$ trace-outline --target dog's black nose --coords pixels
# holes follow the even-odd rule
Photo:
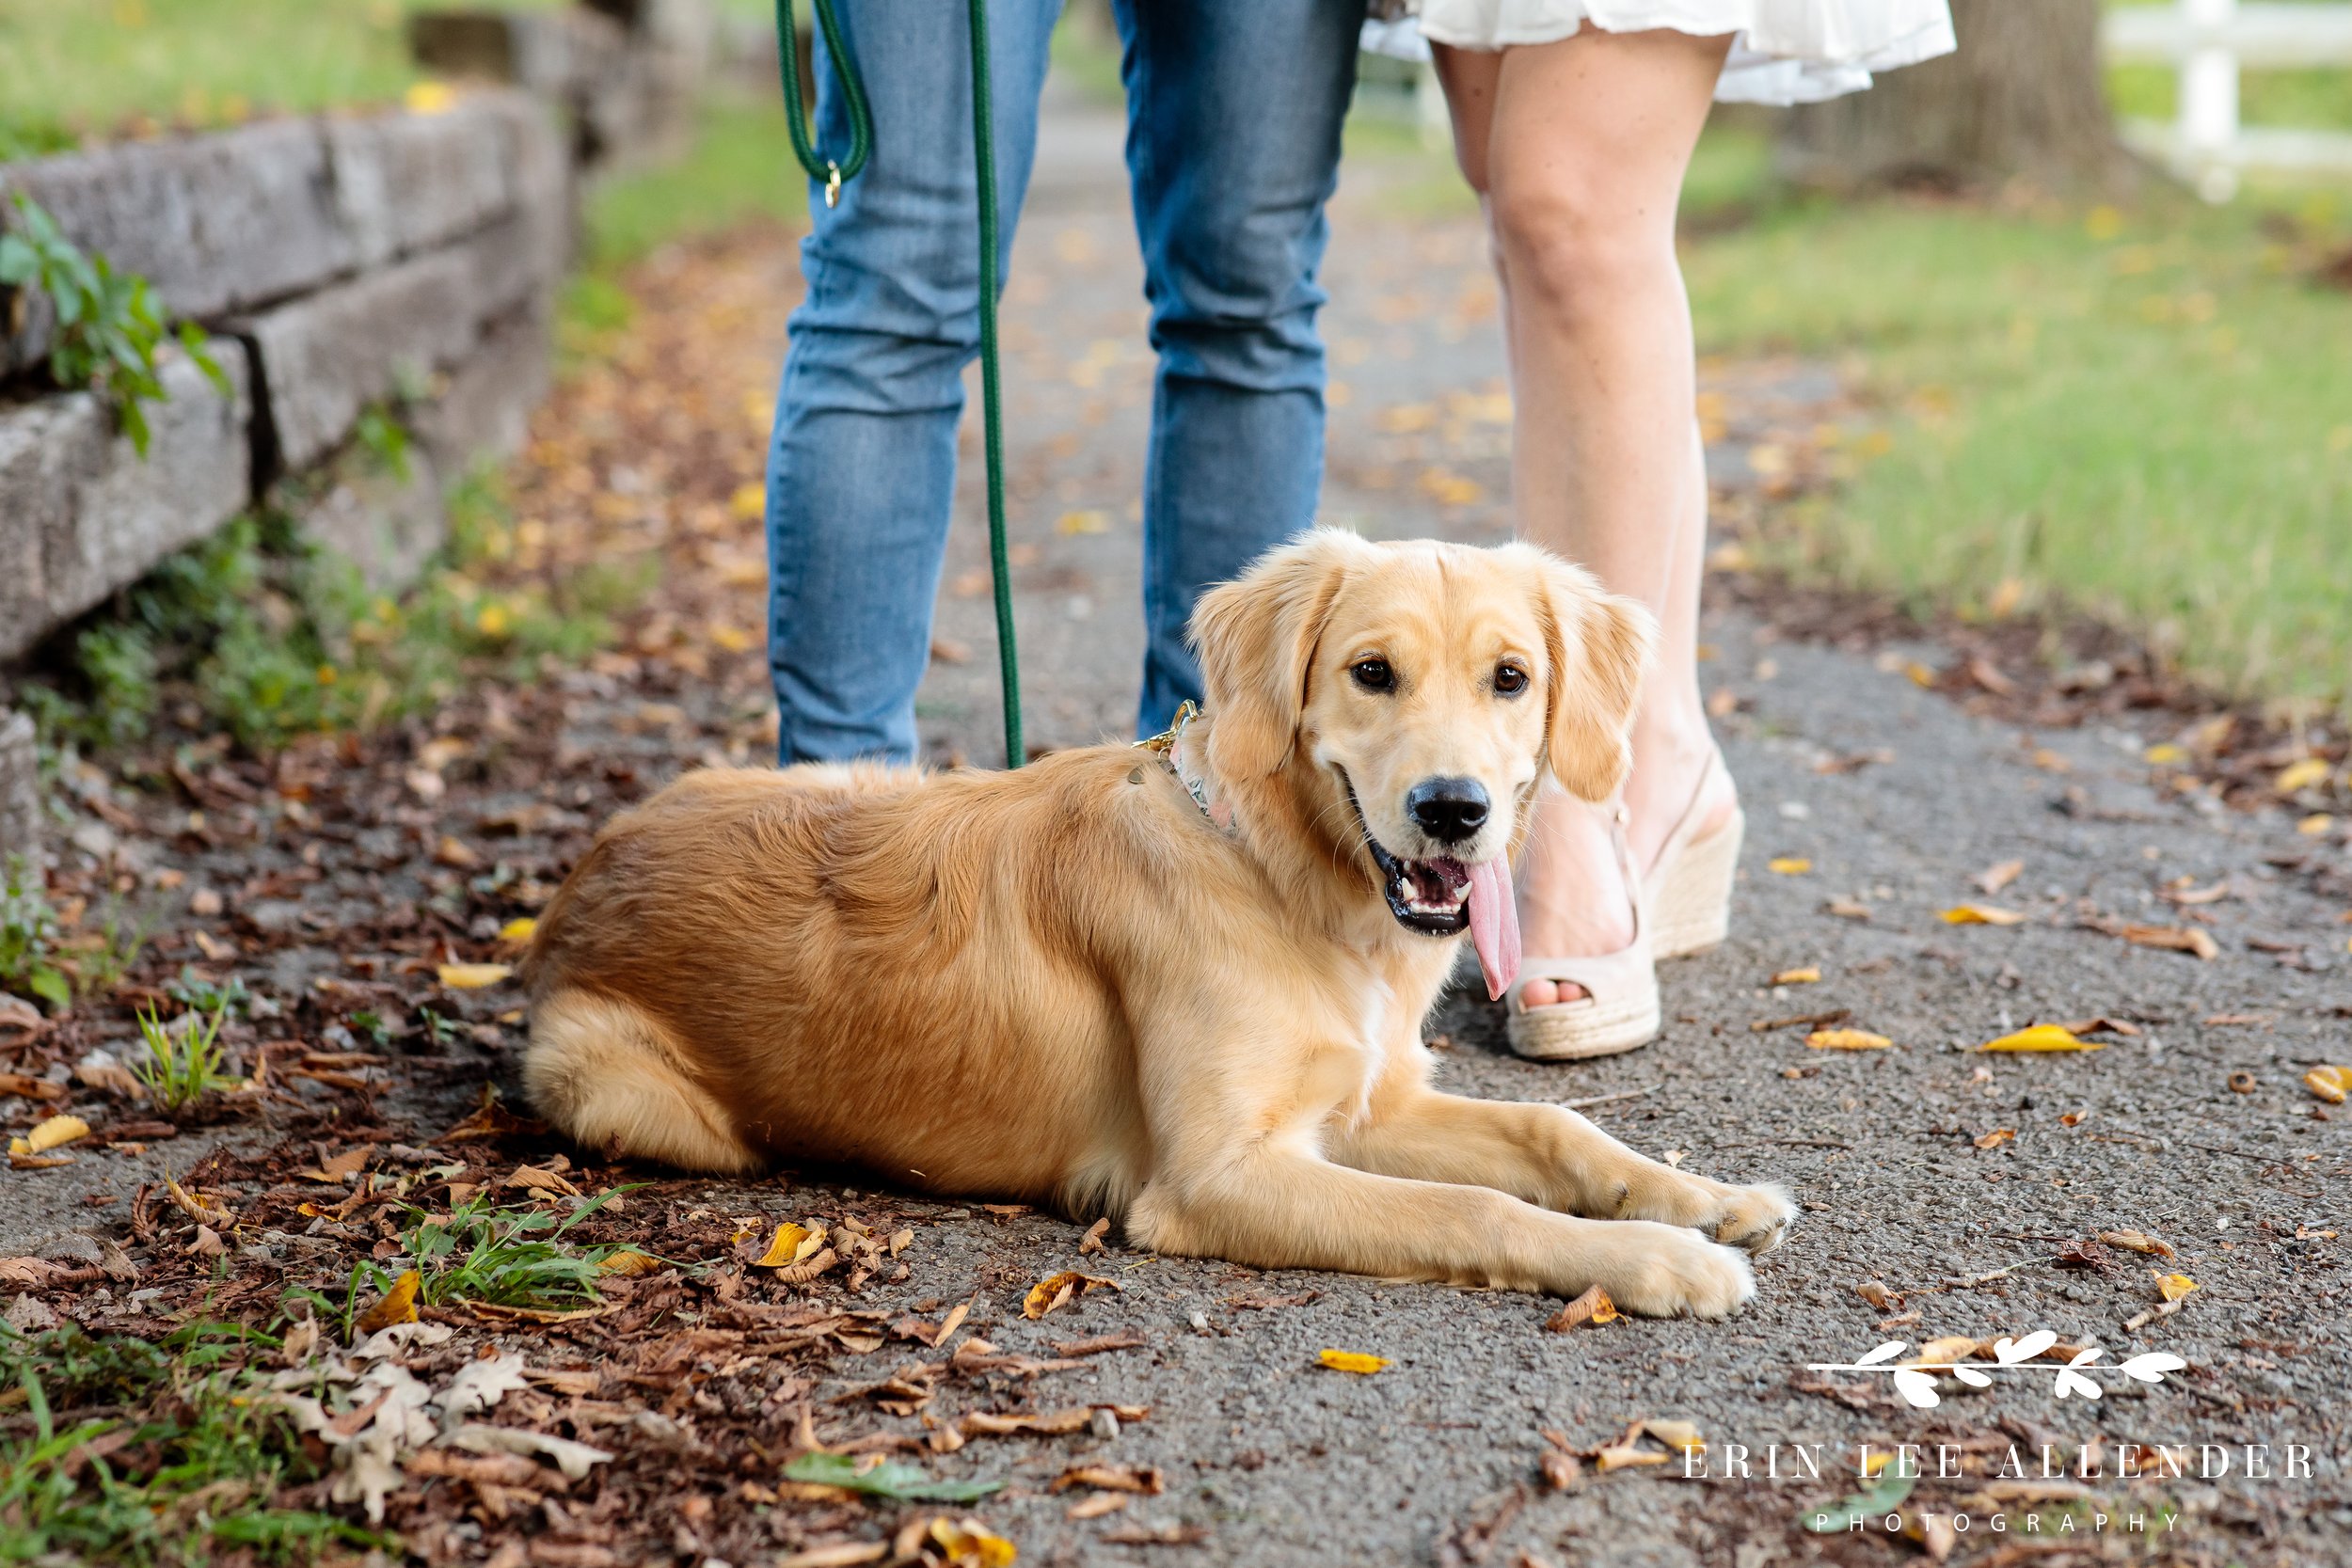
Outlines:
[[[1423,781],[1406,793],[1406,805],[1415,824],[1429,837],[1442,844],[1454,845],[1474,835],[1486,823],[1490,809],[1489,798],[1484,786],[1472,780],[1455,777],[1440,777]]]

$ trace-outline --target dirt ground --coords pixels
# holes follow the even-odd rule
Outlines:
[[[518,574],[650,550],[666,567],[620,648],[364,742],[320,742],[266,764],[202,755],[149,796],[85,775],[75,858],[167,888],[170,913],[120,1005],[15,1040],[15,1068],[37,1077],[133,1037],[127,1005],[190,964],[262,1000],[230,1038],[270,1067],[279,1098],[215,1128],[174,1128],[119,1097],[6,1101],[12,1132],[65,1105],[97,1127],[69,1164],[0,1176],[0,1252],[50,1260],[2,1286],[92,1330],[154,1337],[194,1314],[264,1322],[285,1290],[403,1258],[381,1183],[431,1209],[477,1190],[550,1208],[636,1182],[574,1233],[677,1264],[610,1276],[595,1315],[542,1321],[445,1304],[391,1359],[432,1386],[485,1355],[519,1354],[523,1380],[481,1419],[589,1443],[606,1454],[575,1481],[532,1457],[409,1465],[384,1502],[386,1525],[434,1563],[836,1562],[987,1551],[930,1519],[976,1517],[1034,1562],[1772,1564],[1791,1560],[2352,1562],[2346,1432],[2348,1121],[2304,1086],[2311,1067],[2352,1060],[2352,864],[2344,841],[2200,786],[2189,719],[2161,691],[2136,707],[2129,664],[2058,698],[1992,643],[1906,633],[1893,618],[1752,580],[1727,550],[1710,582],[1708,687],[1752,823],[1728,944],[1667,970],[1665,1037],[1627,1057],[1562,1068],[1511,1058],[1494,1008],[1463,990],[1430,1022],[1450,1089],[1577,1102],[1613,1134],[1712,1177],[1787,1183],[1803,1213],[1745,1312],[1722,1324],[1623,1321],[1548,1332],[1553,1301],[1156,1257],[1041,1212],[921,1199],[835,1172],[713,1183],[603,1164],[480,1104],[486,1085],[520,1112],[515,988],[449,989],[440,965],[511,959],[500,929],[540,906],[604,816],[707,757],[757,760],[769,743],[757,524],[744,517],[798,270],[787,237],[769,231],[660,256],[635,280],[644,307],[619,356],[562,389],[516,473]],[[1006,331],[1020,634],[1033,746],[1123,736],[1138,666],[1136,499],[1151,374],[1113,126],[1069,108],[1057,114],[1014,264]],[[1508,426],[1492,287],[1475,224],[1387,216],[1375,169],[1350,176],[1327,274],[1335,402],[1326,515],[1380,537],[1505,538]],[[1836,474],[1836,431],[1867,431],[1872,414],[1820,366],[1768,362],[1706,368],[1719,516],[1736,532]],[[937,760],[999,761],[976,445],[920,711]],[[2040,1358],[1914,1409],[1879,1368],[1830,1371],[1889,1341],[1990,1340],[2041,1331],[2102,1351],[2099,1400],[2055,1396],[2059,1363]],[[1005,1483],[972,1504],[876,1500],[784,1477],[810,1448],[888,1456],[939,1480]],[[1897,1442],[1927,1446],[1907,1524],[1809,1534],[1799,1519],[1858,1490],[1857,1463]],[[781,1221],[828,1227],[831,1264],[806,1280],[755,1261]],[[2042,1022],[2074,1022],[2094,1051],[1986,1054],[1984,1041]],[[1067,1269],[1111,1281],[1033,1321],[1029,1288]],[[1840,1025],[1886,1037],[1882,1050],[1812,1049],[1809,1031]],[[2186,1363],[2149,1384],[2112,1369],[2152,1351]],[[1386,1358],[1367,1376],[1323,1366],[1327,1349]],[[452,1027],[370,1032],[427,1006]],[[2022,916],[2011,925],[1947,922],[1969,903]],[[2196,1283],[2169,1311],[2156,1275]]]

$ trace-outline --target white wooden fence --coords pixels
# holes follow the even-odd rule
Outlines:
[[[2246,127],[2239,119],[2239,76],[2243,68],[2352,67],[2352,5],[2240,3],[2235,0],[2179,0],[2174,6],[2108,8],[2104,19],[2103,46],[2109,60],[2172,65],[2179,78],[2178,113],[2173,124],[2128,123],[2124,133],[2135,145],[2181,171],[2211,200],[2226,200],[2235,192],[2241,170],[2352,171],[2352,134],[2284,127]]]

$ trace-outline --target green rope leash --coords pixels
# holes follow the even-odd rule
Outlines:
[[[990,81],[986,0],[969,0],[979,240],[979,307],[987,505],[1008,768],[1020,767],[1025,759],[1005,514],[1001,395],[997,326],[998,221]],[[842,183],[861,172],[872,149],[871,113],[855,63],[841,34],[832,0],[812,0],[815,16],[840,82],[850,124],[850,146],[840,163],[820,157],[807,126],[800,89],[792,0],[776,0],[783,87],[795,155],[810,178],[825,182],[827,207],[836,204]]]

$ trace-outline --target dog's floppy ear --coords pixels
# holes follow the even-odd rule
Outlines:
[[[1367,547],[1356,535],[1321,528],[1262,556],[1242,577],[1212,589],[1200,599],[1190,622],[1190,638],[1200,662],[1211,725],[1209,749],[1212,764],[1220,775],[1239,780],[1263,777],[1279,770],[1290,754],[1302,713],[1310,663],[1320,633],[1354,560]]]
[[[1604,592],[1588,572],[1544,554],[1537,590],[1550,671],[1547,690],[1547,763],[1553,776],[1570,792],[1595,803],[1611,799],[1622,784],[1631,762],[1629,732],[1656,633],[1655,616],[1638,600]]]

